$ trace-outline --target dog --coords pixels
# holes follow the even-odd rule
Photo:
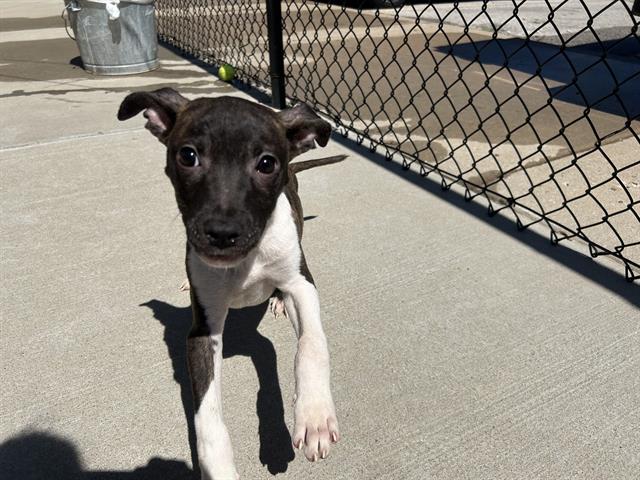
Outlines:
[[[332,446],[340,437],[330,386],[329,351],[321,322],[318,294],[300,243],[303,229],[303,214],[295,175],[302,170],[343,160],[345,155],[290,164],[294,157],[318,145],[327,146],[332,127],[303,103],[279,113],[253,102],[233,97],[187,99],[173,89],[163,88],[155,91],[130,93],[122,102],[118,112],[118,120],[126,120],[142,112],[147,121],[145,127],[166,146],[166,173],[173,185],[177,203],[186,231],[186,268],[190,290],[193,324],[187,339],[187,358],[194,400],[197,451],[203,480],[234,480],[238,478],[229,435],[223,421],[221,399],[222,335],[228,310],[261,304],[272,297],[276,311],[284,311],[291,321],[298,339],[295,361],[295,390],[293,446],[304,451],[306,458],[314,462],[327,457]]]

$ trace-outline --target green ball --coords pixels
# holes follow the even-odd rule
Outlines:
[[[218,75],[220,79],[224,81],[229,82],[234,78],[235,74],[235,70],[231,65],[227,64],[223,64],[219,69],[218,71]]]

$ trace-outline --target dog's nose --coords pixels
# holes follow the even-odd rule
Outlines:
[[[233,226],[221,224],[205,226],[204,233],[210,245],[220,249],[228,248],[235,245],[240,235]]]

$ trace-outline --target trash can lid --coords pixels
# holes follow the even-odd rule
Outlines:
[[[120,15],[119,4],[138,4],[142,5],[151,4],[156,0],[79,0],[79,4],[86,3],[93,3],[104,4],[109,17],[109,20],[114,21],[119,19]]]
[[[87,3],[96,3],[109,4],[109,3],[116,4],[120,3],[143,4],[150,4],[155,2],[155,0],[99,0],[79,0],[80,3],[86,2]]]

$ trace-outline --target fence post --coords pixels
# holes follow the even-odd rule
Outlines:
[[[267,10],[267,23],[269,50],[270,72],[272,95],[272,105],[276,108],[281,109],[285,108],[286,104],[284,62],[283,42],[282,38],[283,34],[281,7],[281,0],[267,0],[266,4]]]
[[[632,13],[635,15],[640,16],[640,0],[635,0],[635,1],[632,8]]]

